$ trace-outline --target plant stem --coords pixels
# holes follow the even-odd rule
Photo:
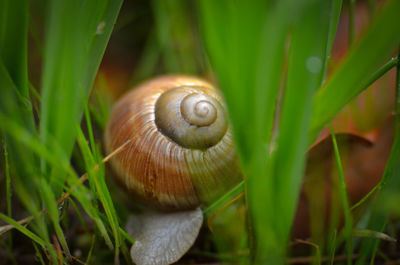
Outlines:
[[[397,63],[396,65],[397,69],[396,74],[396,79],[395,98],[395,136],[397,136],[400,132],[400,60],[398,59],[397,59]],[[398,58],[399,58],[400,52],[400,43],[398,49],[398,54],[397,58]]]
[[[351,258],[352,254],[352,219],[350,211],[349,204],[346,191],[346,182],[345,184],[343,169],[340,156],[338,147],[335,134],[333,128],[332,124],[330,124],[330,128],[335,156],[338,170],[339,180],[339,190],[341,198],[342,207],[344,212],[345,222],[344,228],[346,237],[346,241],[347,257],[348,257],[347,262],[348,265],[352,264]]]

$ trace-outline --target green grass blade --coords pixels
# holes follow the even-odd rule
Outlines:
[[[42,142],[49,146],[51,137],[58,142],[64,155],[70,156],[76,135],[74,124],[79,123],[83,112],[84,98],[88,97],[93,81],[120,8],[122,1],[103,0],[99,1],[94,0],[86,1],[72,0],[70,1],[50,1],[48,14],[44,61],[44,69],[42,79],[42,96],[40,134]],[[64,183],[65,175],[53,170],[50,178],[52,182]],[[45,166],[46,161],[42,161],[43,171],[46,175],[51,173]],[[60,188],[55,194],[60,194]]]
[[[0,0],[0,57],[3,62],[20,93],[25,98],[29,98],[28,86],[27,51],[27,42],[29,11],[28,0],[15,1],[11,0]]]
[[[396,78],[395,97],[395,133],[397,136],[400,132],[400,62],[399,58],[400,52],[400,45],[399,43],[398,50],[397,62],[396,67],[397,65]]]
[[[39,248],[38,248],[36,243],[32,242],[32,244],[34,248],[36,253],[35,257],[40,261],[40,264],[45,265],[46,263],[45,264],[43,256],[39,250]]]
[[[204,210],[203,211],[204,216],[207,218],[220,208],[227,204],[241,193],[244,192],[245,187],[245,183],[243,180],[242,182],[235,186],[235,187],[225,194],[220,198],[209,206]]]
[[[91,152],[92,153],[94,157],[92,158],[96,161],[100,161],[99,160],[96,156],[97,152],[96,153],[96,148],[93,131],[92,126],[91,118],[90,116],[88,103],[87,103],[85,104],[84,105],[84,112],[86,121],[87,129],[88,131],[90,144]]]
[[[347,192],[344,174],[341,160],[337,143],[336,138],[333,128],[331,124],[330,129],[335,157],[338,170],[339,182],[339,189],[341,201],[344,213],[345,219],[344,231],[346,240],[347,262],[348,265],[352,264],[352,259],[351,261],[353,247],[352,246],[352,220],[351,213],[347,196]]]
[[[88,173],[89,179],[93,184],[98,198],[99,199],[106,214],[107,220],[112,230],[115,241],[115,256],[117,260],[119,254],[119,250],[121,243],[118,220],[116,212],[110,195],[105,181],[104,164],[99,160],[96,161],[95,156],[91,152],[83,133],[79,128],[77,128],[78,132],[77,140],[85,161],[86,167]]]
[[[330,32],[337,27],[332,24],[333,1],[316,1],[304,6],[304,11],[294,25],[289,55],[289,61],[287,83],[282,104],[282,113],[279,119],[279,126],[277,138],[276,150],[272,157],[271,166],[273,181],[271,190],[272,196],[268,199],[273,202],[270,206],[272,210],[269,218],[274,225],[270,229],[275,231],[278,243],[284,247],[286,241],[279,238],[288,238],[297,205],[297,201],[304,169],[305,155],[308,145],[308,130],[310,122],[312,98],[322,83],[324,75],[324,65],[328,59],[327,52],[330,48]],[[278,211],[281,218],[275,218]]]
[[[56,154],[61,152],[56,151],[61,147],[58,147],[56,143],[53,142],[52,149],[50,149],[39,141],[36,137],[29,133],[26,129],[22,127],[14,121],[0,113],[0,128],[5,131],[9,134],[19,142],[24,145],[25,153],[27,148],[39,156],[54,167],[64,171],[70,175],[74,175],[76,174],[74,170],[71,166],[67,157],[56,156]],[[26,182],[25,186],[29,186]]]
[[[393,196],[397,194],[400,187],[400,117],[399,113],[400,107],[400,63],[397,63],[397,67],[395,102],[394,133],[394,140],[388,162],[387,162],[384,174],[378,185],[379,187],[376,192],[376,195],[372,203],[371,209],[371,213],[368,225],[368,229],[377,232],[381,232],[383,231],[390,216],[397,205],[395,200],[393,200]],[[379,241],[376,239],[366,239],[361,246],[361,256],[357,264],[363,264],[371,254],[372,258],[370,263],[373,264]]]
[[[40,185],[42,197],[49,215],[51,221],[52,221],[55,232],[64,252],[69,260],[71,260],[71,254],[63,231],[60,224],[60,220],[59,215],[60,215],[57,203],[57,201],[51,188],[44,178],[43,178]]]
[[[32,240],[40,245],[50,254],[49,258],[51,263],[56,264],[57,262],[57,254],[55,250],[51,244],[48,241],[44,240],[37,235],[32,232],[24,226],[20,224],[13,219],[1,213],[0,214],[0,219],[2,219],[8,223],[12,225],[19,231]]]
[[[30,114],[32,114],[30,106],[30,101],[26,101],[14,83],[6,68],[0,58],[0,92],[2,96],[0,98],[0,129],[4,134],[9,156],[10,174],[13,175],[13,182],[16,193],[23,204],[32,214],[37,217],[40,210],[40,198],[36,184],[38,168],[38,160],[34,153],[30,148],[26,148],[26,144],[30,142],[29,140],[34,138],[35,133],[28,124],[33,124]],[[49,240],[46,225],[43,219],[35,219],[36,226],[33,226],[37,233],[45,240]],[[32,188],[26,190],[24,186]]]
[[[373,231],[382,232],[385,226],[387,221],[391,214],[393,209],[397,206],[397,201],[393,200],[393,196],[400,188],[400,138],[398,134],[393,144],[392,149],[381,183],[381,187],[377,192],[372,204],[371,216],[368,225],[368,229]],[[366,261],[376,249],[378,243],[378,239],[365,239],[362,244],[360,253],[361,257],[356,264],[366,264]]]
[[[47,242],[43,240],[38,236],[33,233],[28,229],[22,225],[21,225],[13,219],[1,213],[0,214],[0,218],[4,220],[6,222],[14,226],[18,230],[25,235],[43,247],[47,247],[51,246]]]
[[[67,188],[67,190],[82,206],[85,211],[93,220],[96,224],[97,228],[98,228],[101,235],[104,239],[107,246],[112,250],[114,249],[114,246],[103,221],[100,213],[94,206],[93,201],[92,203],[91,193],[89,189],[80,183],[78,178],[68,178],[68,183],[71,188]]]
[[[269,2],[223,1],[199,1],[200,17],[207,50],[212,66],[218,78],[219,85],[224,94],[227,103],[235,137],[236,144],[243,168],[249,180],[254,182],[248,184],[250,192],[247,197],[252,197],[249,202],[255,234],[250,240],[253,248],[252,255],[259,262],[267,262],[263,258],[275,263],[276,256],[282,255],[275,250],[279,247],[269,233],[271,221],[266,219],[261,211],[265,206],[265,204],[257,211],[259,204],[254,203],[262,196],[269,193],[268,186],[268,178],[266,168],[273,117],[284,55],[284,45],[288,28],[287,21],[282,21],[285,1],[280,2],[268,9]],[[268,199],[262,198],[263,203],[269,204]]]
[[[6,198],[7,210],[7,214],[11,219],[12,215],[12,206],[11,201],[12,197],[11,180],[10,171],[8,154],[7,145],[5,141],[4,142],[3,144],[4,148],[4,161],[5,167],[6,187]]]
[[[396,0],[387,2],[385,6],[363,37],[359,42],[353,46],[347,57],[341,66],[333,75],[327,83],[316,95],[313,102],[313,110],[311,130],[311,138],[315,137],[322,128],[352,99],[364,90],[368,84],[368,78],[373,75],[390,55],[400,39],[400,23],[397,22],[400,11],[400,2]]]
[[[325,52],[325,59],[323,69],[324,78],[323,83],[325,83],[325,79],[327,74],[328,67],[328,63],[330,56],[333,44],[335,37],[338,24],[341,12],[343,1],[341,0],[334,0],[329,2],[331,2],[330,14],[329,13],[330,18],[327,42],[327,44]]]
[[[320,12],[316,6],[318,2],[308,1],[300,3],[296,1],[277,1],[250,3],[242,1],[200,1],[199,8],[207,50],[213,67],[218,77],[219,84],[226,98],[241,162],[248,179],[247,187],[250,211],[252,216],[256,250],[253,254],[256,262],[280,263],[285,251],[285,245],[294,213],[304,160],[303,156],[307,145],[307,133],[311,112],[310,104],[313,94],[323,80],[322,70],[327,52],[331,5],[325,6],[329,12]],[[284,102],[283,112],[280,122],[277,152],[269,158],[271,132],[283,63],[285,42],[293,22],[305,24],[298,28],[298,38],[295,42],[299,49],[293,48],[289,66],[290,76]],[[319,65],[310,72],[306,70],[306,60],[315,55]],[[314,39],[314,33],[318,34],[316,44],[310,46],[305,40],[310,36]],[[323,30],[318,29],[310,20],[323,21]],[[300,21],[304,10],[309,10],[311,17]],[[299,121],[291,121],[293,113]],[[280,218],[276,218],[277,211],[283,214]],[[285,190],[284,186],[289,183],[293,184]],[[307,49],[302,53],[300,47]],[[315,66],[312,58],[311,67]],[[291,136],[293,130],[296,136]]]

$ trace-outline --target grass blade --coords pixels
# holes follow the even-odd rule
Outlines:
[[[337,15],[338,10],[330,10],[336,5],[306,1],[276,1],[252,3],[241,1],[200,1],[199,7],[208,54],[227,102],[242,165],[248,179],[247,192],[250,210],[253,221],[255,252],[253,252],[255,262],[280,264],[285,252],[285,245],[293,217],[298,193],[308,136],[307,131],[311,113],[311,98],[322,81],[326,56],[329,50],[328,31],[333,32],[336,26],[332,24],[331,11]],[[296,22],[301,24],[297,29],[297,37],[290,58],[288,86],[285,95],[283,111],[279,123],[278,148],[273,156],[269,156],[271,145],[271,134],[275,109],[283,63],[285,42],[291,27]],[[313,56],[317,57],[311,59],[311,66],[316,66],[312,60],[316,59],[318,66],[310,71],[306,67],[306,60]],[[317,40],[311,46],[305,40],[310,37],[314,39],[315,32]],[[315,21],[323,23],[323,30],[316,27]],[[276,218],[277,211],[281,213],[280,218]],[[325,8],[322,13],[319,9],[321,5]],[[294,113],[297,120],[291,119]]]
[[[58,142],[61,147],[62,155],[69,157],[75,140],[76,132],[73,124],[79,123],[83,112],[84,100],[88,96],[96,73],[121,5],[122,1],[103,0],[99,1],[94,0],[86,1],[74,0],[70,1],[49,1],[49,10],[47,24],[47,37],[45,46],[44,65],[42,80],[42,96],[40,134],[41,141],[50,147],[50,138]],[[42,160],[42,170],[53,182],[64,183],[65,175],[53,170],[52,174],[45,166],[46,162]],[[57,189],[56,195],[60,194],[61,190]]]
[[[49,185],[45,180],[46,179],[42,179],[41,184],[42,197],[44,201],[47,211],[48,209],[48,214],[53,224],[54,229],[58,239],[63,249],[63,252],[67,255],[67,259],[71,260],[71,254],[69,250],[67,242],[65,238],[64,233],[62,229],[60,224],[59,211],[57,204],[57,201],[52,190],[51,189]]]
[[[335,157],[338,170],[339,182],[339,189],[341,201],[344,213],[345,219],[345,223],[344,228],[346,241],[347,259],[347,264],[351,264],[352,250],[353,249],[352,244],[352,220],[351,213],[347,196],[345,179],[341,160],[337,143],[336,138],[333,128],[331,124],[330,128]]]
[[[6,194],[7,214],[11,219],[12,215],[12,207],[11,200],[12,196],[11,181],[10,170],[9,165],[7,145],[5,141],[4,141],[3,145],[4,147],[4,158],[6,183]]]
[[[394,136],[395,138],[392,147],[388,162],[387,162],[384,174],[378,185],[379,187],[376,192],[376,195],[371,205],[371,213],[368,225],[368,229],[377,232],[382,232],[386,225],[386,223],[396,206],[396,202],[393,198],[400,188],[400,134],[399,130],[400,126],[400,117],[399,113],[400,107],[400,63],[397,63],[396,90],[395,99]],[[366,239],[361,246],[361,256],[357,263],[360,265],[365,263],[367,259],[372,253],[372,257],[375,257],[379,241],[378,239]],[[371,259],[371,265],[374,261],[374,258]]]
[[[395,201],[393,199],[393,194],[396,194],[400,187],[400,137],[397,136],[393,145],[391,153],[380,185],[380,189],[376,191],[376,196],[372,202],[372,206],[371,215],[368,226],[368,230],[379,232],[382,232],[393,209],[397,206]],[[375,252],[379,241],[376,239],[365,239],[362,244],[360,253],[361,257],[356,264],[366,264],[366,260]]]
[[[4,220],[6,222],[14,226],[15,228],[28,237],[43,247],[48,247],[50,246],[49,243],[48,243],[33,233],[28,229],[25,227],[21,225],[13,219],[1,213],[0,214],[0,218]]]
[[[313,101],[313,112],[311,126],[311,136],[312,140],[322,128],[352,99],[364,90],[368,84],[368,78],[374,74],[382,63],[388,58],[400,39],[400,23],[396,23],[398,15],[400,12],[400,2],[395,0],[387,1],[386,5],[377,17],[363,37],[358,43],[354,45],[342,65],[333,75],[327,83],[316,95]]]
[[[28,0],[15,1],[9,0],[0,0],[0,57],[9,73],[18,90],[22,97],[29,101],[27,58],[27,40],[29,11]]]
[[[106,214],[108,222],[111,227],[115,241],[115,257],[117,262],[121,242],[119,229],[119,225],[116,212],[110,195],[106,184],[105,179],[104,166],[101,160],[96,160],[96,156],[92,154],[82,131],[77,127],[78,133],[78,144],[83,154],[89,179],[93,184],[95,191],[94,191],[101,203]],[[86,112],[88,117],[88,111],[86,106]],[[91,128],[91,124],[87,127]],[[90,131],[89,134],[93,134]],[[90,119],[88,121],[90,124]]]

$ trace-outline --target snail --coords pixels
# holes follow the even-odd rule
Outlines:
[[[131,223],[135,228],[128,229],[137,240],[131,250],[132,259],[138,264],[168,264],[177,261],[191,246],[196,238],[202,223],[202,213],[199,206],[209,204],[239,183],[242,178],[238,163],[225,105],[220,94],[211,84],[198,78],[186,76],[166,76],[153,79],[130,91],[118,101],[113,110],[104,135],[106,152],[110,152],[127,142],[126,148],[110,160],[117,179],[133,196],[153,210],[139,216],[134,216]],[[163,245],[167,249],[150,252],[154,247],[150,244]],[[177,245],[172,244],[176,241]]]

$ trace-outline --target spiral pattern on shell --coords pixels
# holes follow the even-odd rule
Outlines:
[[[222,98],[210,84],[200,79],[184,76],[164,76],[147,82],[127,94],[117,103],[112,112],[111,117],[106,127],[105,138],[106,151],[111,152],[126,142],[130,141],[123,151],[115,156],[111,161],[112,166],[119,181],[134,195],[142,201],[154,207],[165,210],[194,208],[202,203],[210,203],[241,180],[241,176],[231,133],[229,129],[228,118]]]

